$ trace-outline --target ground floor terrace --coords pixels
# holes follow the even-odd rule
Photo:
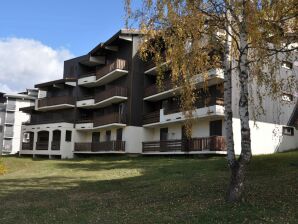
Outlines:
[[[23,126],[23,138],[21,155],[30,155],[37,156],[41,155],[51,157],[72,158],[76,155],[85,154],[136,154],[151,155],[194,154],[226,154],[226,146],[224,122],[223,117],[215,117],[207,119],[202,119],[194,120],[192,127],[191,136],[186,135],[186,129],[183,122],[177,122],[161,123],[148,127],[139,127],[116,124],[107,125],[97,128],[89,128],[82,130],[77,130],[75,124],[63,123]],[[251,120],[251,138],[252,152],[254,155],[261,154],[270,154],[279,151],[284,151],[298,147],[298,131],[294,128],[280,125],[258,122],[256,126]],[[234,141],[236,154],[240,154],[241,146],[240,123],[239,119],[234,119]]]

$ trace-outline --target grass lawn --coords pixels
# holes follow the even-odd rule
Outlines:
[[[233,205],[225,202],[224,197],[229,177],[229,171],[224,157],[199,158],[195,157],[141,157],[111,156],[70,160],[45,160],[39,159],[6,157],[2,159],[7,168],[7,173],[0,177],[0,223],[28,224],[57,223],[93,223],[199,223],[298,223],[298,151],[265,156],[254,157],[250,167],[247,183],[247,191],[243,202]]]

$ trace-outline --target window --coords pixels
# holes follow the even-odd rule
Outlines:
[[[71,142],[72,136],[72,131],[66,130],[66,134],[65,139],[66,142]]]
[[[3,127],[4,126],[0,125],[0,133],[4,132],[3,131]]]
[[[292,69],[293,67],[293,63],[292,63],[288,61],[283,61],[282,63],[282,67],[288,69]]]
[[[210,136],[222,136],[222,120],[216,120],[214,121],[210,121],[209,126],[209,131]]]
[[[282,100],[284,101],[288,101],[289,102],[293,101],[293,95],[291,94],[284,93],[282,96]]]
[[[122,135],[123,129],[121,128],[119,129],[117,129],[116,138],[116,140],[121,141],[122,141]]]
[[[291,127],[284,126],[282,130],[283,135],[294,136],[294,129],[295,128]]]

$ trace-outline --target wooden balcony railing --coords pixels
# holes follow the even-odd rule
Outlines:
[[[83,151],[91,152],[92,144],[90,143],[75,143],[74,151],[83,152],[81,151],[85,152]]]
[[[94,70],[95,71],[84,72],[79,75],[80,79],[81,78],[92,76],[95,76],[96,75],[96,71]]]
[[[197,108],[201,108],[211,106],[217,105],[224,106],[224,99],[219,97],[207,97],[209,98],[201,99],[195,103],[195,107]],[[169,106],[164,109],[164,113],[165,115],[175,113],[181,112],[181,109],[178,104],[173,105]]]
[[[155,64],[154,60],[148,60],[144,62],[144,71],[148,71],[148,70],[153,68],[156,67],[156,62]],[[162,56],[164,62],[165,60],[166,62],[165,57],[165,52],[163,52],[161,56]]]
[[[225,137],[221,136],[210,136],[212,137],[198,138],[193,138],[189,140],[169,140],[159,141],[143,142],[143,152],[161,152],[182,151],[201,151],[205,150],[214,151],[226,151]]]
[[[126,60],[120,59],[116,59],[115,61],[110,64],[107,65],[103,67],[98,70],[97,70],[96,74],[96,78],[99,79],[111,72],[117,69],[124,70],[128,70],[128,64]]]
[[[51,144],[51,150],[58,150],[56,151],[60,150],[60,141],[52,141]]]
[[[38,107],[42,107],[51,106],[62,104],[67,104],[74,105],[75,103],[74,98],[71,96],[59,96],[57,97],[49,97],[41,99],[38,100]]]
[[[36,150],[48,150],[48,142],[36,142]]]
[[[118,96],[127,97],[127,88],[121,87],[114,87],[112,88],[107,90],[99,93],[95,94],[95,102],[99,102],[105,100],[114,96]]]
[[[119,123],[124,124],[126,123],[126,119],[125,115],[121,115],[118,113],[112,113],[110,114],[94,118],[94,127],[110,124],[115,123]]]
[[[160,93],[171,89],[174,88],[174,87],[171,81],[170,80],[166,80],[162,82],[162,86],[160,87],[156,84],[151,85],[146,88],[145,87],[144,96],[146,97],[154,95],[158,93]]]
[[[75,151],[80,152],[95,152],[114,151],[125,151],[125,141],[121,141],[117,140],[115,141],[98,142],[88,143],[75,143]]]
[[[197,108],[201,108],[211,106],[217,105],[224,106],[224,99],[220,97],[208,97],[206,98],[202,98],[197,101],[199,102],[196,102],[196,106]]]
[[[160,121],[160,111],[156,111],[154,112],[148,113],[143,116],[143,124],[145,124],[156,123]]]
[[[25,143],[27,142],[22,142],[22,150],[33,150],[33,143],[31,142]]]

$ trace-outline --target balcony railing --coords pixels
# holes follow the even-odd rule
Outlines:
[[[148,113],[143,116],[143,124],[145,124],[156,123],[160,121],[160,111],[156,111],[154,112]]]
[[[38,107],[44,107],[58,105],[63,104],[67,104],[74,105],[74,98],[70,96],[60,96],[56,97],[49,97],[41,99],[38,100]]]
[[[126,60],[120,59],[116,59],[115,61],[110,64],[107,65],[98,70],[97,70],[96,74],[96,78],[99,79],[103,77],[109,73],[117,69],[122,70],[128,70],[128,64]]]
[[[36,150],[48,150],[48,142],[36,142]]]
[[[5,119],[5,123],[13,124],[15,120],[14,117],[8,117]]]
[[[156,62],[155,64],[154,60],[148,60],[144,62],[144,71],[147,71],[155,67],[156,67]],[[165,53],[163,52],[161,56],[162,56],[164,62],[165,60]]]
[[[127,88],[119,87],[116,87],[109,89],[105,91],[98,93],[95,95],[95,101],[96,103],[101,101],[105,100],[114,96],[118,96],[127,97]]]
[[[224,106],[224,99],[220,97],[208,97],[206,98],[202,98],[197,101],[199,102],[196,102],[196,106],[197,108],[201,108],[211,106],[217,105]]]
[[[206,150],[213,151],[226,151],[225,137],[221,136],[210,136],[212,137],[198,138],[193,138],[189,140],[171,140],[157,141],[143,142],[143,152],[163,152],[184,151],[202,151]]]
[[[159,87],[158,84],[155,84],[151,85],[145,89],[144,94],[145,97],[151,96],[157,94],[171,89],[174,88],[174,87],[171,81],[169,80],[167,80],[162,82],[162,86]]]
[[[197,108],[201,108],[211,106],[217,105],[222,106],[224,106],[224,99],[220,97],[206,97],[208,98],[203,98],[199,100],[195,103],[195,107]],[[166,107],[165,106],[164,113],[165,115],[181,112],[181,109],[178,104],[173,104],[173,105]]]
[[[15,111],[16,109],[16,105],[12,104],[7,104],[6,106],[6,110],[8,110]]]
[[[51,144],[51,150],[60,150],[60,141],[52,141]]]
[[[6,128],[4,133],[4,137],[13,137],[14,135],[13,129],[11,128],[7,129],[9,128]]]
[[[112,113],[110,114],[98,117],[97,116],[94,120],[94,125],[95,127],[110,124],[114,123],[118,123],[125,124],[126,123],[126,119],[125,115],[121,115],[118,113]]]
[[[114,151],[125,151],[125,141],[121,141],[117,140],[115,141],[98,142],[90,143],[75,143],[75,151],[78,152],[95,152]]]
[[[23,142],[22,145],[22,150],[33,150],[33,143],[29,143]]]

